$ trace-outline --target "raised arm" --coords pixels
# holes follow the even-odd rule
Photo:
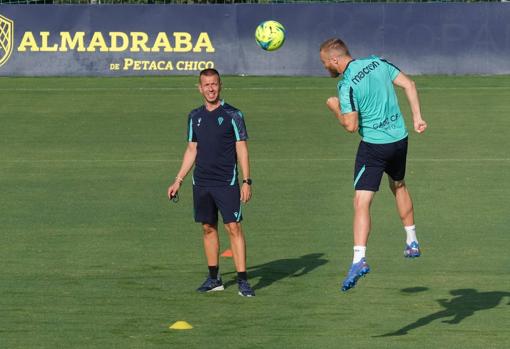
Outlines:
[[[342,114],[340,107],[340,103],[338,97],[329,97],[326,102],[327,106],[338,120],[340,124],[344,127],[347,132],[353,133],[357,131],[359,126],[358,116],[358,112],[353,112]]]
[[[401,71],[393,81],[395,85],[404,89],[405,93],[411,109],[414,126],[415,131],[418,133],[423,133],[427,127],[427,123],[422,119],[419,99],[417,90],[414,81],[404,74]]]

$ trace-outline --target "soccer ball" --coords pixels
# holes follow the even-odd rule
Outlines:
[[[276,50],[282,46],[285,40],[285,30],[284,26],[280,23],[276,21],[272,20],[268,20],[261,23],[257,26],[255,33],[255,38],[259,46],[263,49],[267,51],[272,51]]]

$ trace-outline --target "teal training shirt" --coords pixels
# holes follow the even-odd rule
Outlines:
[[[400,110],[393,82],[400,70],[389,62],[376,56],[353,60],[348,65],[338,85],[340,105],[343,114],[355,111],[359,112],[359,132],[364,142],[379,144],[393,143],[405,138],[408,134],[402,114]]]

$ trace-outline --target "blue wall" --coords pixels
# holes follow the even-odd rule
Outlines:
[[[196,5],[60,6],[0,5],[0,28],[4,29],[0,36],[0,75],[10,76],[69,75],[162,75],[193,74],[206,66],[213,66],[225,74],[268,75],[326,75],[318,58],[318,48],[321,42],[330,37],[340,37],[347,43],[353,55],[358,57],[374,54],[385,57],[409,74],[510,74],[510,3],[448,4],[428,4],[299,4],[277,5]],[[187,33],[193,46],[201,33],[205,33],[214,52],[206,52],[207,45],[196,48],[196,52],[132,52],[132,39],[128,48],[122,52],[100,51],[101,44],[90,53],[87,49],[95,32],[100,32],[105,41],[104,49],[111,50],[109,32],[116,32],[130,39],[133,32],[147,33],[147,47],[151,50],[158,33],[165,32],[174,50],[174,32]],[[253,35],[257,23],[269,19],[279,20],[287,28],[287,40],[279,51],[265,52],[256,45]],[[84,53],[65,45],[68,50],[62,51],[61,32],[74,36],[78,32],[84,32]],[[44,36],[41,32],[49,32],[46,48],[43,44]],[[35,41],[30,41],[27,32],[31,32]],[[7,40],[12,32],[13,40]],[[182,48],[189,51],[184,42]]]

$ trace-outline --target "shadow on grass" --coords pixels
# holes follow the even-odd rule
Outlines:
[[[479,292],[474,289],[456,289],[449,292],[453,297],[450,299],[438,299],[437,301],[444,309],[421,318],[412,323],[401,328],[399,330],[375,337],[385,337],[406,335],[410,331],[427,325],[435,320],[446,319],[441,322],[451,324],[458,324],[467,317],[472,316],[476,311],[492,309],[498,306],[504,297],[510,297],[510,292],[497,291],[487,292]],[[422,289],[420,288],[409,288],[401,291],[413,293],[413,289]]]
[[[249,267],[247,268],[249,279],[251,280],[259,278],[258,282],[252,285],[254,290],[261,289],[270,285],[287,277],[298,277],[304,275],[321,266],[329,262],[321,257],[325,254],[321,253],[314,253],[302,256],[298,258],[293,258],[281,259],[258,265]],[[226,288],[236,283],[235,279],[225,283]],[[235,274],[231,272],[222,275]]]
[[[426,287],[411,287],[407,288],[401,289],[401,292],[408,293],[416,293],[426,291],[429,289]]]

